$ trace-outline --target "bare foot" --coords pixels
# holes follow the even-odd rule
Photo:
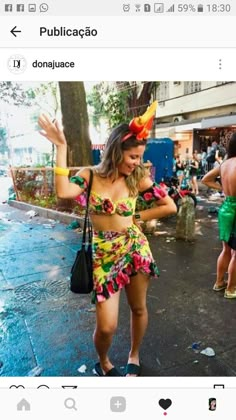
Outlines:
[[[114,365],[112,365],[112,363],[108,360],[109,361],[101,362],[100,360],[100,365],[104,375],[114,367]]]

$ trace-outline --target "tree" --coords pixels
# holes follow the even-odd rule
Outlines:
[[[88,98],[88,103],[94,108],[94,112],[92,116],[94,126],[99,128],[99,121],[102,117],[106,119],[110,128],[110,129],[123,122],[129,122],[134,117],[144,113],[151,100],[152,94],[158,82],[119,82],[111,83],[103,82],[94,86],[92,92]]]
[[[128,101],[129,117],[135,117],[141,115],[145,112],[147,107],[150,103],[152,96],[152,94],[159,83],[157,82],[117,82],[117,87],[122,90],[122,89],[126,89],[130,92],[128,97]]]
[[[60,95],[61,99],[61,108],[63,119],[64,130],[68,146],[68,166],[82,166],[91,165],[92,161],[92,157],[91,142],[89,134],[89,122],[87,108],[85,88],[83,82],[59,82]]]

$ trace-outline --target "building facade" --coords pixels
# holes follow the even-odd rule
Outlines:
[[[173,81],[171,82],[160,82],[156,89],[154,97],[157,99],[159,104],[156,115],[154,136],[157,138],[169,137],[174,141],[175,147],[175,154],[182,154],[180,155],[192,154],[193,150],[200,152],[207,149],[211,144],[215,140],[226,145],[231,133],[236,130],[236,82],[212,82],[204,81],[200,82],[188,81]]]

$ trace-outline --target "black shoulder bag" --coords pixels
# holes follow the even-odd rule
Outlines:
[[[93,176],[93,172],[94,171],[90,170],[90,175],[88,187],[87,192],[87,199],[85,217],[83,230],[82,243],[81,249],[77,253],[76,258],[71,269],[70,284],[70,290],[75,293],[86,294],[90,293],[93,288],[93,267],[92,244],[92,226],[90,221],[88,212],[89,208],[89,198],[92,184]]]

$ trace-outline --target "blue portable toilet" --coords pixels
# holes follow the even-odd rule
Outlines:
[[[148,140],[148,141],[144,155],[144,163],[148,160],[152,163],[155,181],[159,183],[163,179],[170,178],[173,174],[173,169],[174,147],[174,142],[169,138],[152,138]]]
[[[101,150],[97,149],[93,149],[92,152],[93,165],[98,165],[100,163],[101,159]]]

